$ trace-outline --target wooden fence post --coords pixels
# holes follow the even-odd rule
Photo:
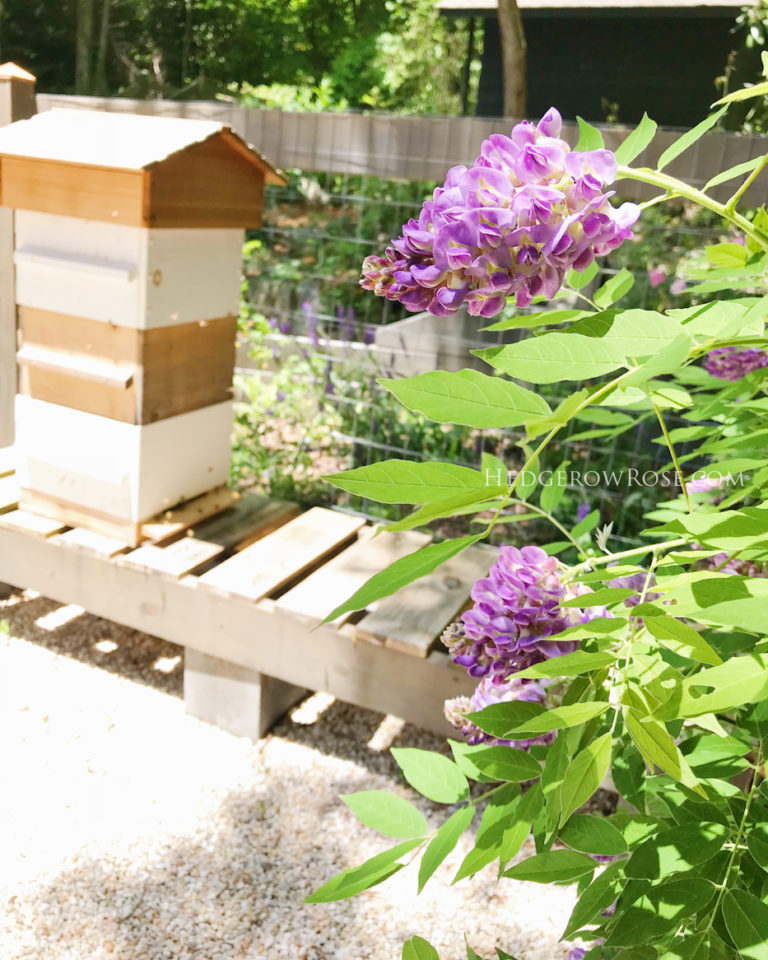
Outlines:
[[[16,387],[16,319],[14,265],[14,210],[0,207],[0,449],[14,443],[14,411]],[[0,127],[36,114],[35,88],[35,77],[12,62],[0,64]],[[0,598],[6,598],[14,589],[7,584],[0,582]]]
[[[14,400],[16,389],[16,320],[13,255],[14,245],[14,213],[11,209],[0,208],[0,447],[8,446],[14,442]],[[30,117],[36,113],[35,93],[35,77],[12,62],[0,65],[0,126]]]

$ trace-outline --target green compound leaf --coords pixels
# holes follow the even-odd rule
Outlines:
[[[363,609],[376,600],[389,596],[413,581],[431,573],[443,563],[480,539],[482,535],[477,535],[431,544],[397,560],[383,570],[375,574],[347,600],[338,606],[326,616],[322,623],[328,623],[345,612]]]
[[[628,847],[621,832],[607,820],[603,817],[583,814],[576,814],[569,819],[559,834],[559,839],[568,846],[580,852],[606,856],[618,855],[627,852]]]
[[[382,379],[378,381],[407,407],[437,422],[458,424],[481,428],[519,426],[537,417],[546,416],[551,413],[550,407],[542,397],[504,378],[489,376],[478,371],[466,369],[457,372],[433,371],[405,379]]]
[[[427,504],[470,491],[477,491],[478,499],[482,499],[488,489],[482,471],[447,463],[431,462],[420,462],[392,459],[327,476],[323,479],[350,493],[380,502],[393,503]]]
[[[617,861],[608,865],[602,873],[597,876],[581,895],[570,917],[566,928],[560,939],[565,940],[570,938],[585,925],[595,921],[602,911],[608,908],[616,901],[624,883],[618,876],[622,868],[623,864]]]
[[[628,165],[640,155],[652,141],[656,133],[657,124],[644,113],[640,123],[625,139],[615,151],[617,165]]]
[[[419,838],[404,841],[394,847],[375,856],[359,866],[350,868],[333,878],[303,901],[305,903],[325,903],[349,898],[383,881],[401,869],[405,864],[395,862],[402,856],[424,842]]]
[[[701,878],[687,878],[683,880],[670,880],[653,887],[624,909],[606,939],[608,945],[629,947],[645,944],[676,930],[682,922],[706,907],[717,893],[714,884]]]
[[[643,842],[634,852],[626,864],[625,873],[628,878],[656,880],[667,877],[674,873],[689,870],[691,866],[707,861],[719,853],[728,837],[728,830],[722,823],[692,822],[664,832]]]
[[[560,825],[564,825],[573,812],[586,803],[599,787],[608,772],[611,754],[611,734],[607,733],[588,744],[586,748],[576,755],[566,771],[560,791],[561,803]]]
[[[436,950],[429,942],[418,936],[414,936],[403,944],[402,955],[402,960],[439,960],[439,956]]]
[[[439,803],[453,803],[468,797],[468,781],[454,761],[440,754],[416,748],[392,748],[391,753],[409,784],[425,797]]]
[[[574,149],[577,151],[592,151],[604,148],[604,141],[601,132],[582,118],[577,116],[577,120],[579,132],[579,137],[576,145]]]
[[[768,905],[745,890],[732,891],[727,889],[723,899],[722,910],[728,933],[739,951],[740,956],[746,960],[768,960]]]
[[[570,883],[593,873],[597,865],[593,858],[573,851],[563,850],[556,850],[535,855],[504,871],[503,876],[512,879],[542,883]]]
[[[440,827],[423,854],[418,876],[418,892],[420,893],[435,871],[455,847],[461,836],[471,823],[474,815],[474,806],[469,805],[461,808],[454,813]]]
[[[340,795],[340,799],[347,805],[361,822],[386,836],[405,839],[423,837],[429,832],[427,822],[422,813],[407,800],[394,794],[378,790],[371,790],[345,795]]]

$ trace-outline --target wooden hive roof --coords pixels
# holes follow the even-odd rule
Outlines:
[[[0,129],[0,205],[124,224],[159,227],[248,227],[260,224],[264,183],[279,184],[286,182],[280,173],[226,124],[208,121],[79,110],[54,109]]]

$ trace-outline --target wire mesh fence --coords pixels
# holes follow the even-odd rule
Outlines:
[[[484,453],[498,455],[513,470],[520,467],[522,433],[514,430],[476,430],[429,423],[407,412],[376,380],[441,369],[488,368],[469,351],[509,341],[515,332],[483,332],[484,320],[461,313],[449,318],[409,314],[400,306],[358,288],[360,263],[369,252],[380,252],[433,189],[435,182],[293,171],[286,187],[269,188],[263,228],[252,236],[246,255],[248,309],[265,317],[271,356],[248,357],[248,335],[241,353],[241,372],[247,378],[253,365],[262,367],[261,379],[284,375],[287,358],[292,358],[296,377],[273,392],[267,416],[280,420],[292,388],[314,397],[328,431],[307,430],[296,438],[304,456],[332,470],[364,465],[391,457],[444,460],[479,467]],[[653,476],[668,465],[668,455],[658,439],[658,424],[647,417],[629,434],[614,436],[623,415],[603,410],[571,425],[566,436],[554,445],[542,469],[553,469],[566,460],[571,484],[562,509],[575,517],[579,508],[600,508],[602,522],[614,522],[618,536],[632,541],[642,514],[660,499],[678,494],[670,473]],[[676,271],[680,259],[723,234],[720,222],[679,205],[667,211],[652,207],[633,244],[627,244],[602,264],[593,288],[624,267],[635,275],[635,286],[621,305],[649,308],[686,303]],[[397,510],[337,493],[335,502],[370,515],[397,516]],[[538,388],[552,404],[575,388],[570,383]],[[308,496],[327,496],[328,488],[316,487]]]

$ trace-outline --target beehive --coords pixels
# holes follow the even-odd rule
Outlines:
[[[284,182],[279,174],[227,126],[213,122],[71,110],[54,110],[0,129],[0,205],[16,209],[15,256],[19,381],[16,430],[22,505],[36,512],[112,532],[135,544],[142,520],[224,483],[228,474],[235,330],[240,297],[241,253],[244,228],[260,225],[264,183]]]

